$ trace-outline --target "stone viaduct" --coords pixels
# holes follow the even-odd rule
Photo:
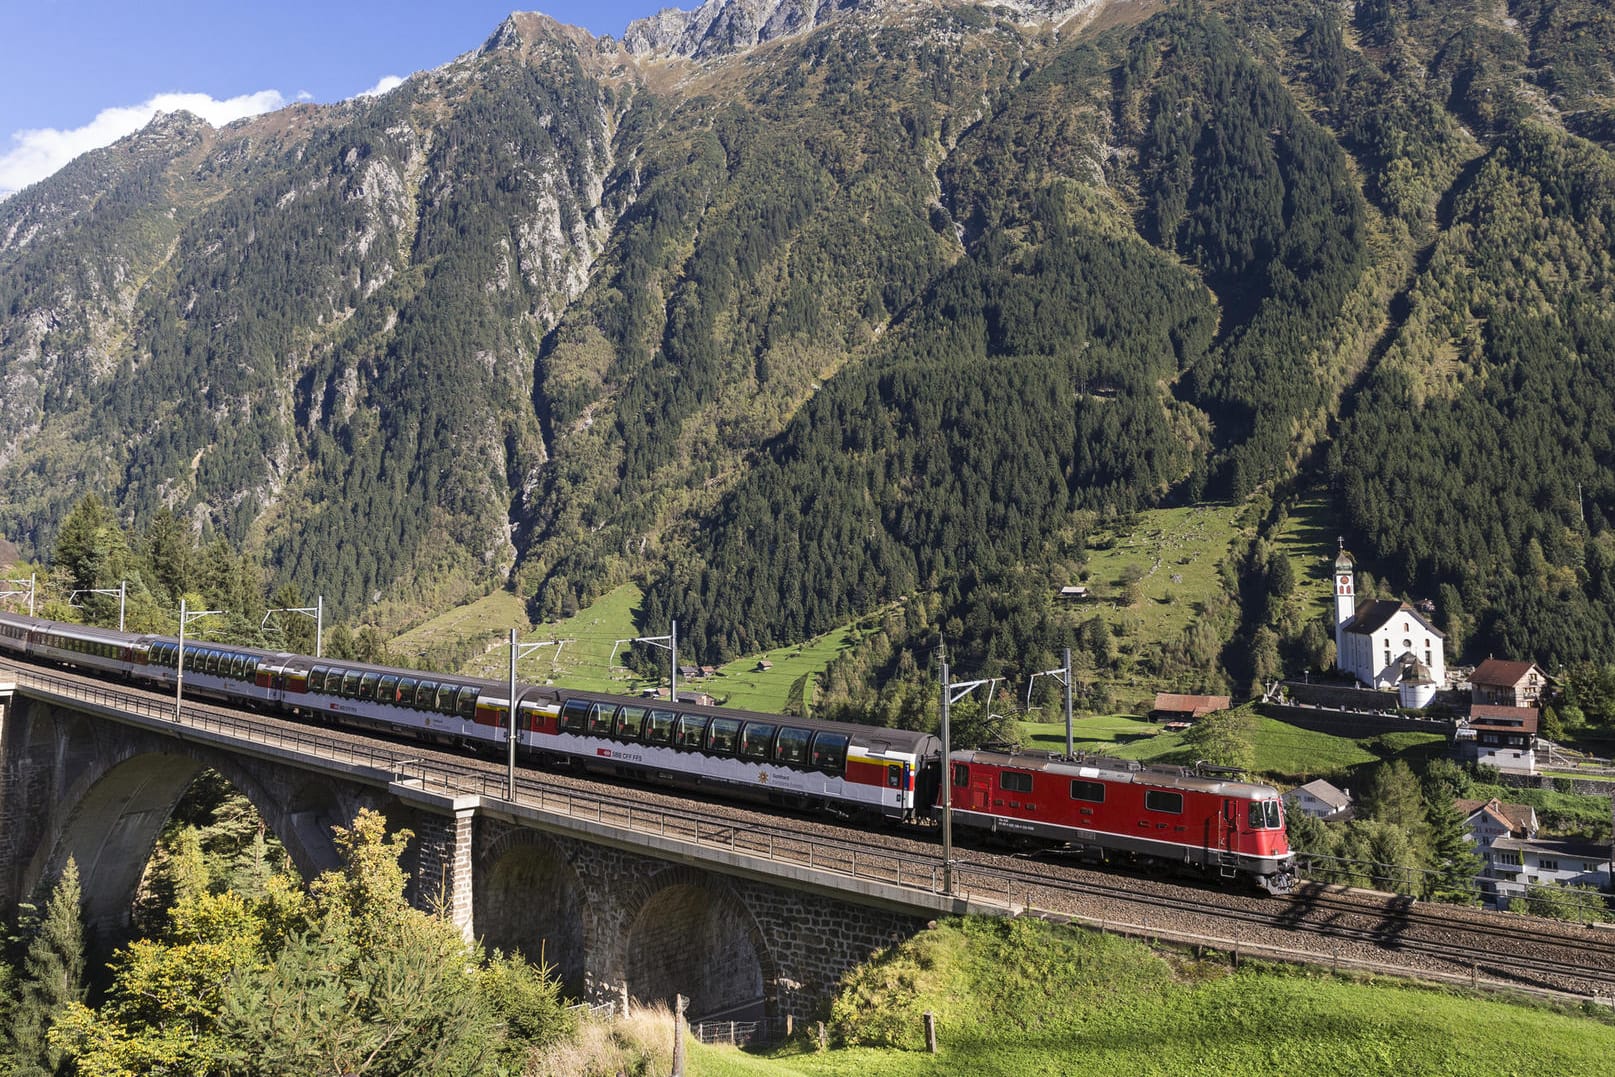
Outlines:
[[[172,705],[129,690],[87,687],[54,673],[0,667],[0,914],[41,896],[71,854],[81,870],[91,942],[104,953],[126,937],[134,895],[156,840],[180,797],[203,768],[216,770],[252,801],[306,879],[338,863],[331,828],[348,824],[361,808],[372,807],[415,835],[405,858],[412,903],[448,914],[469,936],[553,965],[572,993],[591,1002],[616,998],[623,988],[640,1001],[665,1001],[682,992],[695,1018],[733,1013],[805,1020],[828,999],[842,973],[939,915],[1006,911],[1002,907],[767,856],[611,822],[604,812],[563,811],[524,795],[508,801],[499,782],[472,790],[407,760],[409,747],[384,743],[364,756],[322,745],[315,729],[288,734],[260,718],[221,716],[193,707],[176,723]]]

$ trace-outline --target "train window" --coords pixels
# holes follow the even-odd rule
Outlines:
[[[461,689],[457,706],[458,713],[461,718],[474,721],[476,710],[477,700],[480,694],[480,688],[466,686]]]
[[[389,704],[396,702],[398,684],[400,679],[398,675],[382,676],[376,687],[375,697],[376,701]]]
[[[421,680],[417,687],[413,706],[417,709],[427,710],[434,707],[437,691],[439,686],[437,682],[426,680]]]
[[[768,761],[772,753],[772,746],[776,727],[769,723],[755,722],[747,722],[742,731],[740,746],[740,755],[747,760]]]
[[[1270,829],[1278,829],[1282,827],[1282,821],[1279,802],[1275,800],[1264,801],[1266,827]]]
[[[887,768],[887,785],[891,788],[901,788],[902,784],[902,776],[903,766],[896,764],[889,764]]]
[[[210,674],[216,674],[218,670],[218,665],[220,656],[218,651],[213,649],[208,649],[204,651],[204,656],[201,668],[202,672]]]
[[[665,710],[652,710],[647,717],[644,738],[645,742],[651,744],[671,744],[676,716],[673,712]]]
[[[812,735],[811,730],[793,727],[781,727],[778,732],[775,743],[775,762],[788,765],[802,765],[807,761],[809,743]]]
[[[727,755],[735,754],[742,723],[737,719],[713,718],[710,723],[706,740],[706,750],[712,754]]]
[[[1080,780],[1073,780],[1070,784],[1070,799],[1095,803],[1103,803],[1105,799],[1105,786],[1103,782]]]
[[[456,709],[456,698],[461,686],[454,684],[444,683],[439,685],[436,702],[436,709],[439,713],[449,716],[454,716]]]
[[[965,764],[955,764],[953,768],[953,785],[958,788],[964,788],[969,786],[969,766]]]
[[[844,770],[850,738],[846,735],[821,731],[816,733],[812,743],[810,759],[813,767],[832,773],[838,773]]]
[[[562,709],[560,726],[562,732],[573,733],[581,733],[585,731],[590,705],[587,701],[573,699],[566,701]]]
[[[542,715],[539,704],[532,702],[520,702],[518,710],[518,720],[519,728],[528,731],[535,731],[541,727]]]
[[[1181,814],[1183,809],[1183,795],[1179,793],[1156,790],[1147,790],[1145,796],[1145,810],[1166,813]]]
[[[238,654],[233,659],[231,665],[231,675],[236,679],[243,679],[245,675],[247,656]]]
[[[638,740],[643,729],[646,712],[644,707],[624,705],[617,713],[614,735],[619,739],[630,740]]]
[[[596,703],[590,709],[587,722],[587,731],[590,735],[606,737],[611,735],[613,723],[613,719],[616,709],[614,705],[602,703]]]
[[[395,700],[399,704],[407,706],[413,706],[414,699],[418,684],[417,679],[406,677],[400,677],[397,682]]]
[[[349,670],[344,672],[341,684],[341,693],[344,698],[357,698],[360,684],[364,676],[363,670]]]
[[[1263,806],[1261,802],[1255,800],[1248,802],[1248,827],[1254,830],[1264,828],[1264,819]]]
[[[308,676],[308,691],[313,692],[325,692],[325,682],[328,671],[327,667],[316,665],[311,670]]]
[[[999,784],[1001,789],[1008,792],[1027,793],[1032,792],[1032,774],[1023,772],[1005,771],[1000,773],[1000,779]]]
[[[685,714],[678,716],[674,738],[675,747],[692,750],[701,750],[708,718],[702,716]]]
[[[358,691],[358,697],[372,702],[376,697],[375,693],[380,675],[374,672],[364,673],[360,681]]]

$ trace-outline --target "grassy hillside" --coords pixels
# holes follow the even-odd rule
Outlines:
[[[1255,718],[1256,771],[1274,778],[1302,782],[1316,778],[1342,775],[1352,768],[1435,746],[1445,748],[1445,738],[1438,734],[1400,734],[1355,740],[1311,732],[1270,718]],[[1076,749],[1100,752],[1120,758],[1174,763],[1194,761],[1182,735],[1130,715],[1078,717],[1072,729]],[[1056,723],[1023,723],[1021,728],[1028,747],[1060,751],[1064,748],[1064,721]]]
[[[1602,1017],[1385,982],[1357,982],[1329,975],[1245,963],[1237,972],[1215,957],[1200,962],[1108,936],[1031,921],[949,921],[910,940],[850,976],[833,1008],[834,1049],[822,1053],[794,1044],[759,1057],[728,1050],[703,1050],[691,1070],[700,1077],[886,1075],[1176,1075],[1269,1076],[1277,1071],[1315,1075],[1481,1075],[1535,1072],[1593,1073],[1615,1048],[1615,1027]],[[936,1014],[939,1050],[934,1057],[924,1052],[922,1014]]]

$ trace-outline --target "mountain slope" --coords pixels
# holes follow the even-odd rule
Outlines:
[[[1304,475],[1331,488],[1357,553],[1397,590],[1442,596],[1442,622],[1471,643],[1553,660],[1608,652],[1615,487],[1605,440],[1615,28],[1591,0],[1365,1],[1351,15],[1300,0],[1165,5],[1117,0],[915,3],[898,0],[717,0],[633,24],[620,43],[520,13],[474,51],[377,99],[290,110],[221,129],[171,116],[0,205],[0,531],[39,550],[83,491],[99,492],[137,523],[164,507],[261,552],[275,580],[324,594],[344,615],[397,623],[489,587],[511,586],[538,616],[566,613],[628,577],[647,585],[647,625],[673,618],[706,658],[801,638],[903,596],[928,595],[877,673],[917,667],[939,635],[975,666],[1006,669],[1079,637],[1077,618],[1051,609],[1046,595],[1081,571],[1089,533],[1149,504],[1264,495]],[[1200,637],[1136,659],[1195,684],[1220,680]],[[1295,616],[1246,600],[1241,640],[1269,631],[1298,653],[1306,627]],[[1242,680],[1252,647],[1226,652]]]

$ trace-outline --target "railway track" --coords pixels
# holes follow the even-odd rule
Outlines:
[[[1532,917],[1418,903],[1388,895],[1307,884],[1290,897],[1272,898],[1104,872],[1048,854],[1039,858],[966,849],[955,860],[955,889],[1026,912],[1221,949],[1244,947],[1252,956],[1265,948],[1284,958],[1576,996],[1615,997],[1615,935]],[[518,768],[518,801],[550,806],[615,825],[893,885],[938,891],[942,879],[934,828],[868,831],[818,816],[785,815],[765,808],[727,803],[716,809],[697,795],[524,767]],[[497,797],[504,796],[505,763],[339,727],[314,727],[288,719],[188,701],[185,708],[253,729],[305,737],[314,729],[321,744],[366,752],[405,771],[429,770],[434,780]],[[172,697],[52,669],[0,661],[22,674],[92,687],[106,696],[126,695],[167,707]]]

